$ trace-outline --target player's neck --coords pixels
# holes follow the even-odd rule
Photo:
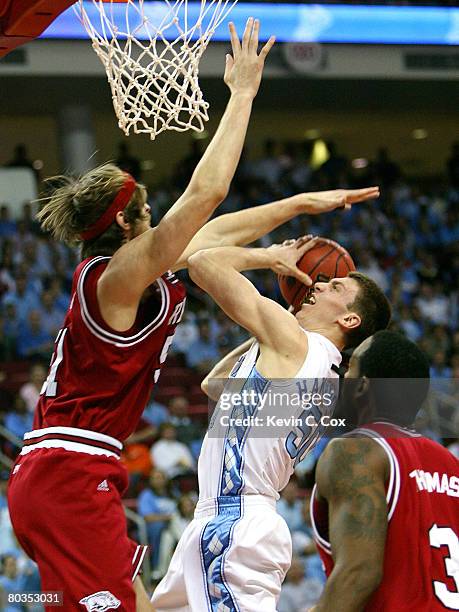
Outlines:
[[[322,335],[332,342],[338,349],[341,353],[344,350],[345,346],[342,335],[338,329],[330,329],[329,327],[325,327],[319,324],[310,323],[306,321],[307,322],[302,322],[301,326],[308,331],[317,333]]]

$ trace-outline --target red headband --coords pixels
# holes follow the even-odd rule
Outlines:
[[[136,188],[136,183],[133,177],[126,173],[126,178],[122,187],[110,205],[100,218],[91,226],[86,230],[80,234],[82,240],[87,241],[95,238],[100,235],[110,227],[114,220],[117,212],[124,210],[128,204]]]

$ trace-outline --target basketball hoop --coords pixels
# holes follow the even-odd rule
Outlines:
[[[188,0],[163,1],[149,3],[142,0],[91,0],[91,5],[79,0],[76,9],[92,41],[93,48],[101,60],[106,70],[119,127],[129,136],[130,131],[149,134],[152,140],[164,130],[184,131],[191,129],[201,133],[208,118],[208,104],[204,99],[198,82],[199,62],[215,30],[226,17],[237,0],[201,0],[194,16],[188,5]]]

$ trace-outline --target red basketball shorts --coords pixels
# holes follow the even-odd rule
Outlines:
[[[135,595],[132,583],[141,566],[146,550],[128,538],[126,519],[120,499],[127,486],[127,473],[120,461],[113,457],[69,451],[61,448],[41,448],[18,457],[11,475],[8,492],[8,500],[12,523],[17,539],[28,555],[38,564],[43,591],[62,591],[64,611],[105,610],[115,609],[119,611],[135,612]],[[60,608],[45,608],[55,612]]]

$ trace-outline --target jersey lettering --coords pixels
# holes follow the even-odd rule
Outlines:
[[[174,334],[170,334],[172,335],[167,336],[162,349],[159,360],[159,363],[162,364],[165,362],[167,357],[168,351],[171,345],[173,340]],[[162,368],[157,368],[154,373],[154,382],[155,384],[158,380],[160,375],[161,369]]]
[[[169,326],[170,325],[178,324],[180,322],[183,315],[186,300],[184,298],[184,300],[180,302],[176,305],[172,314],[168,322]]]
[[[45,393],[47,397],[56,397],[57,393],[57,371],[64,358],[63,350],[63,346],[67,328],[60,330],[56,338],[56,347],[54,359],[52,359],[49,374],[42,387],[40,393],[41,394]]]

